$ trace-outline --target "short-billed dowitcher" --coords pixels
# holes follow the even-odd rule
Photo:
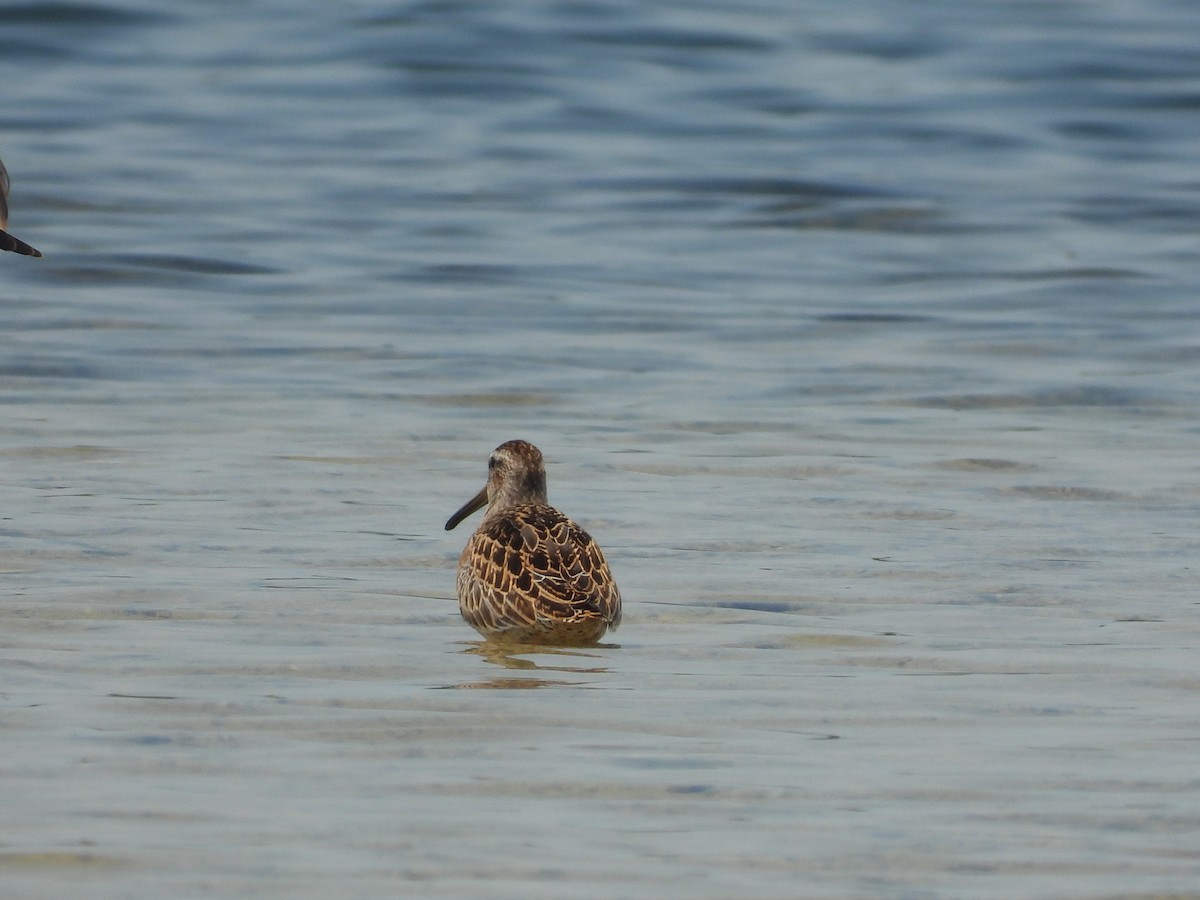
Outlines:
[[[9,177],[1,159],[0,162],[0,249],[34,257],[42,257],[41,252],[31,246],[11,235],[6,231],[8,211],[7,198],[9,191]]]
[[[457,575],[457,591],[462,617],[484,636],[509,642],[544,644],[591,644],[621,622],[621,603],[619,591],[602,552],[590,535],[548,503],[543,455],[538,448],[527,442],[513,439],[495,448],[488,461],[488,484],[445,523],[447,532],[485,504],[488,510],[461,555]]]

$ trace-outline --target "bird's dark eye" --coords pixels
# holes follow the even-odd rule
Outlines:
[[[488,467],[490,471],[495,468],[497,464],[497,459],[494,457],[490,457],[488,463]]]

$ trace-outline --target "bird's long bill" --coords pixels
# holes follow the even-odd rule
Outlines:
[[[462,521],[479,509],[487,505],[488,498],[486,485],[480,492],[465,504],[456,512],[450,517],[445,526],[446,531],[452,530]]]
[[[4,221],[0,218],[0,250],[9,251],[28,256],[35,257],[41,257],[43,253],[3,230]]]

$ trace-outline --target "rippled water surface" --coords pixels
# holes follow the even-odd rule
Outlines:
[[[0,672],[0,893],[7,897],[1140,897],[1200,895],[1200,588],[1200,175],[1200,6],[1183,0],[1016,3],[660,2],[184,3],[108,2],[0,6],[0,149],[12,179],[10,230],[46,255],[0,258]],[[599,648],[506,656],[477,641],[453,602],[454,563],[467,535],[441,525],[482,483],[489,449],[514,436],[537,442],[548,456],[551,498],[601,541],[626,597],[626,624]]]

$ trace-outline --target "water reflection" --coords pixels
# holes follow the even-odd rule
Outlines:
[[[460,684],[443,686],[437,689],[459,689],[468,690],[491,689],[507,690],[514,689],[532,689],[550,687],[575,687],[584,686],[577,683],[559,680],[544,679],[496,678],[479,681],[465,682]]]
[[[479,655],[487,662],[505,669],[581,675],[609,674],[610,667],[560,664],[551,665],[540,663],[528,657],[530,655],[595,659],[598,655],[576,648],[560,648],[528,644],[500,643],[486,640],[471,643],[464,653]],[[592,683],[550,678],[520,678],[509,676],[496,677],[442,686],[438,689],[527,689],[549,687],[589,687]],[[595,649],[616,649],[620,645],[610,644],[596,644]]]

